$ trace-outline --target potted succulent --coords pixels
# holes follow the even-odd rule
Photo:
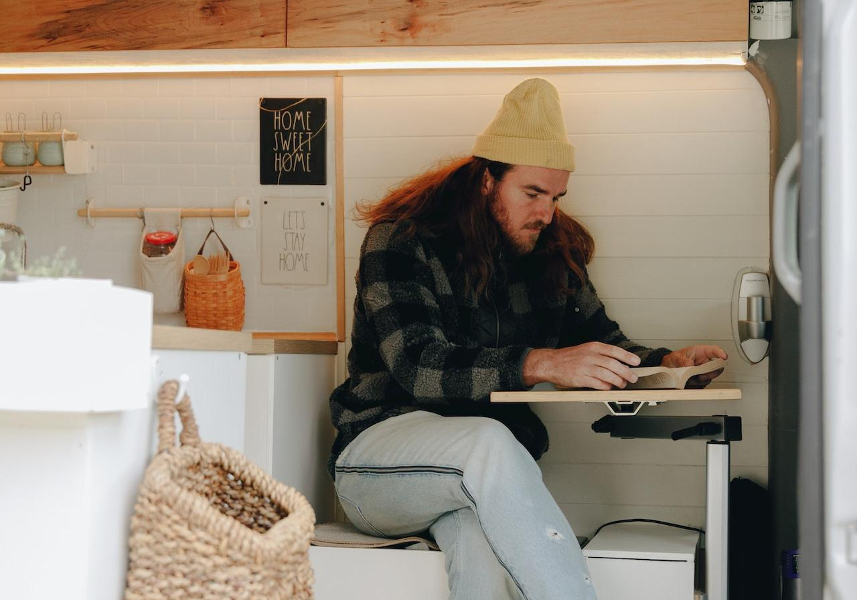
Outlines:
[[[65,248],[61,247],[53,257],[40,257],[28,265],[26,254],[26,240],[21,230],[17,226],[0,223],[0,281],[21,281],[31,277],[78,277],[83,274],[77,267],[76,260],[72,258],[68,259],[64,258]],[[3,241],[14,234],[19,240],[16,250],[4,250]]]

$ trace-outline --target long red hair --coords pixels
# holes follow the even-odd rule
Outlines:
[[[405,181],[376,203],[360,204],[355,208],[357,219],[372,225],[383,222],[410,221],[403,235],[414,235],[418,229],[436,236],[449,237],[457,243],[459,264],[464,269],[465,285],[478,296],[485,290],[495,270],[495,251],[503,242],[501,230],[491,215],[490,208],[491,197],[482,193],[482,182],[486,171],[499,183],[512,166],[478,157],[468,157],[455,160]],[[550,225],[542,231],[537,245],[531,254],[540,258],[545,267],[544,277],[549,289],[571,293],[572,288],[561,290],[565,269],[571,269],[583,284],[585,280],[584,266],[591,260],[594,250],[594,240],[583,225],[557,207]]]

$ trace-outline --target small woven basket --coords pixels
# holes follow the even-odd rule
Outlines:
[[[308,554],[315,521],[314,512],[305,497],[295,490],[275,480],[245,458],[241,453],[219,444],[201,442],[188,396],[175,405],[178,384],[172,380],[161,387],[158,397],[158,454],[149,465],[139,492],[131,523],[129,563],[125,600],[254,600],[312,600],[313,577]],[[174,411],[179,413],[183,427],[180,447],[175,446]]]
[[[239,331],[243,328],[245,315],[245,290],[241,274],[240,264],[234,260],[232,255],[217,233],[212,229],[206,237],[196,255],[201,255],[209,237],[213,232],[229,256],[229,268],[227,273],[199,275],[194,272],[193,261],[188,262],[184,268],[185,281],[184,288],[184,308],[187,327]]]

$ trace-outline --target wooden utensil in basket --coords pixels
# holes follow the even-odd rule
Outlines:
[[[240,264],[235,260],[228,248],[215,230],[211,229],[205,238],[195,258],[184,266],[185,277],[184,297],[186,324],[191,327],[226,330],[239,330],[243,328],[245,312],[245,289],[241,275]],[[212,233],[216,236],[225,251],[222,255],[216,254],[206,260],[208,268],[207,274],[195,271],[195,264],[203,265],[203,261],[198,260],[202,255],[205,245]]]

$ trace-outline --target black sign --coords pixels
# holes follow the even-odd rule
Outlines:
[[[326,127],[327,121],[326,98],[260,98],[260,183],[266,185],[326,185]]]

